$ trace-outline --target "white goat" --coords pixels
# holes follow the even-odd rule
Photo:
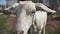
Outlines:
[[[34,15],[33,23],[35,31],[38,31],[39,34],[41,34],[41,33],[43,29],[43,34],[45,34],[45,28],[47,20],[47,12],[43,11],[39,11],[41,10],[37,11],[36,11]],[[54,12],[52,11],[52,13],[56,13]]]
[[[16,26],[16,30],[18,34],[23,34],[21,33],[26,34],[27,34],[27,32],[32,24],[33,19],[32,21],[33,15],[33,13],[31,13],[36,11],[36,7],[40,7],[41,8],[47,12],[53,12],[51,11],[56,12],[48,8],[44,5],[40,3],[34,3],[31,1],[20,1],[20,3],[16,3],[10,7],[9,7],[3,10],[8,10],[12,8],[12,7],[15,8],[16,6],[17,12],[17,21]],[[38,12],[35,13],[38,13],[38,14],[35,14],[36,15],[38,16],[39,17],[41,16],[44,15],[46,13],[44,12],[41,13],[45,13],[43,14],[42,14],[39,16],[38,15],[39,15],[40,11],[39,13]],[[43,25],[41,26],[40,24],[38,27],[40,26],[43,27]],[[46,16],[45,20],[47,18]],[[36,18],[37,19],[37,17],[35,16]],[[41,23],[42,25],[42,20]],[[43,17],[41,17],[41,18],[42,18]],[[38,21],[39,20],[37,20],[37,21]],[[37,23],[37,22],[36,21],[36,23]]]

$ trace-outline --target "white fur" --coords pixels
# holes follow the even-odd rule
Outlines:
[[[20,7],[17,7],[17,12],[18,10],[17,15],[17,19],[16,28],[17,32],[24,31],[24,33],[22,34],[27,34],[27,32],[32,24],[32,17],[33,19],[32,11],[36,11],[35,4],[30,1],[26,1],[25,3],[24,1],[24,4],[18,6]]]
[[[39,34],[41,34],[41,32],[43,29],[43,27],[44,29],[46,24],[47,18],[47,12],[41,11],[37,11],[34,16],[34,20],[33,24],[36,31],[37,31],[38,28],[39,30]],[[36,26],[35,24],[36,22]],[[45,29],[44,30],[45,32]],[[44,32],[44,34],[45,34],[45,33]]]

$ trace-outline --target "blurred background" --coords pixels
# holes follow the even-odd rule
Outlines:
[[[21,0],[0,0],[0,34],[14,34],[15,30],[16,18],[16,9],[12,9],[5,11],[4,9],[14,4],[15,3],[19,2]],[[58,11],[56,12],[58,13],[53,14],[53,15],[49,13],[48,12],[48,16],[46,28],[46,34],[60,34],[60,0],[30,0],[36,3],[39,2],[37,3],[42,3],[47,6],[51,9]],[[34,32],[33,31],[33,33],[34,33]]]

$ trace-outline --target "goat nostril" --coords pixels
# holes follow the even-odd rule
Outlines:
[[[22,31],[17,34],[23,34],[25,32],[23,31]]]
[[[35,11],[32,11],[32,13],[35,13]]]
[[[20,33],[23,34],[25,32],[23,31]]]

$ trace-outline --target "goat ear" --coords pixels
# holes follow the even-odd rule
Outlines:
[[[12,7],[7,7],[9,8],[5,8],[4,10],[8,10]]]
[[[9,7],[4,9],[5,10],[7,10],[17,7],[15,6],[19,6],[19,3],[15,3],[14,5],[10,6]]]
[[[37,7],[41,8],[47,12],[52,12],[53,13],[57,11],[52,10],[43,4],[41,3],[36,3],[36,7]]]

